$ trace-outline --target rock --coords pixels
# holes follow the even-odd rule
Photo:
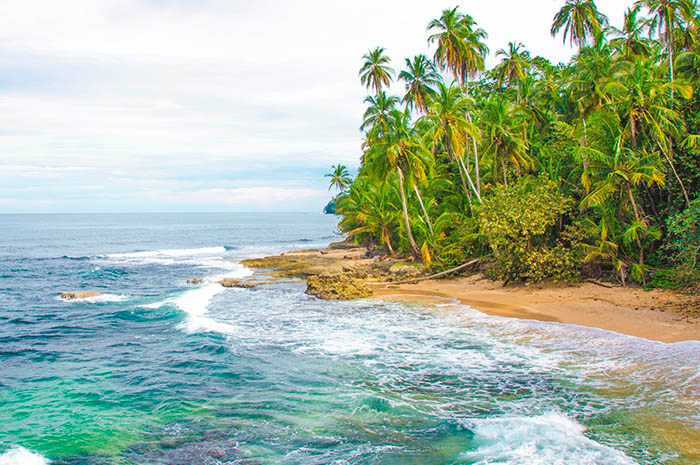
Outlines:
[[[416,266],[404,263],[395,263],[390,266],[388,271],[393,277],[400,278],[413,278],[419,276],[423,274],[423,269]]]
[[[62,292],[61,294],[61,298],[66,299],[80,299],[99,296],[103,294],[96,292]]]
[[[359,247],[354,243],[354,239],[350,237],[349,237],[344,240],[339,242],[336,242],[329,244],[328,249],[330,250],[347,249],[351,249]]]
[[[252,288],[263,285],[265,283],[259,282],[244,281],[237,279],[225,279],[216,282],[222,286],[229,288]]]
[[[363,281],[340,274],[322,274],[324,275],[311,276],[307,278],[307,286],[306,293],[327,300],[349,300],[372,296],[372,291]]]
[[[187,279],[187,284],[199,284],[203,282],[203,278],[194,278],[190,279]]]

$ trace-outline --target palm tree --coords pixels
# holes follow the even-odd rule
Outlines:
[[[374,89],[375,94],[379,94],[384,86],[389,86],[393,79],[395,71],[388,65],[391,61],[389,57],[384,54],[385,49],[382,47],[378,47],[373,50],[368,51],[363,57],[365,61],[359,72],[361,82],[365,87]]]
[[[647,7],[654,17],[651,26],[652,30],[658,28],[659,39],[664,42],[667,50],[670,81],[673,82],[674,78],[674,62],[673,43],[674,29],[679,25],[680,19],[680,3],[676,0],[638,0],[635,5]]]
[[[512,85],[522,80],[529,71],[531,67],[529,51],[527,51],[522,43],[510,42],[508,50],[502,49],[498,50],[496,55],[503,57],[501,63],[496,66],[493,71],[497,79],[500,84],[506,83]]]
[[[334,187],[338,189],[339,192],[344,192],[346,188],[352,184],[352,179],[349,174],[347,167],[341,164],[332,166],[332,172],[324,176],[330,178],[329,191]]]
[[[364,103],[369,104],[363,116],[363,122],[360,128],[361,130],[370,129],[382,130],[388,122],[390,113],[395,109],[399,101],[399,98],[395,96],[387,96],[385,92],[381,91],[375,96],[365,96]]]
[[[369,243],[373,245],[375,237],[385,246],[391,255],[395,253],[392,241],[392,231],[398,223],[396,216],[397,207],[394,202],[397,195],[388,179],[372,179],[367,176],[359,176],[348,194],[338,200],[337,209],[343,216],[338,226],[341,230],[354,237],[361,237],[365,236]]]
[[[461,154],[465,151],[468,141],[467,137],[476,133],[476,129],[467,118],[467,114],[469,107],[469,100],[464,94],[459,86],[452,84],[448,86],[441,82],[438,86],[438,92],[431,102],[428,112],[424,119],[430,123],[432,128],[431,132],[433,147],[443,143],[450,160],[455,163],[461,179],[464,191],[467,196],[471,196],[467,181],[480,203],[481,201],[480,191],[474,184],[468,170],[463,162]]]
[[[438,42],[434,57],[434,61],[441,70],[448,70],[464,84],[484,68],[484,59],[488,52],[488,48],[484,42],[487,37],[486,32],[477,27],[476,23],[472,17],[458,12],[456,8],[443,10],[441,17],[430,22],[427,29],[438,31],[428,37],[428,43]]]
[[[424,170],[429,156],[416,137],[411,126],[409,113],[396,110],[391,115],[389,122],[389,129],[382,139],[373,144],[367,154],[368,165],[380,176],[386,176],[394,170],[397,174],[406,234],[414,257],[420,260],[420,253],[412,232],[408,210],[405,187],[406,172],[419,171]]]
[[[648,59],[639,57],[631,62],[618,63],[612,70],[612,79],[605,85],[604,90],[611,98],[613,104],[626,122],[626,128],[630,136],[632,148],[637,150],[639,136],[643,135],[649,139],[654,150],[660,149],[679,183],[688,207],[690,203],[689,196],[672,160],[672,139],[680,137],[684,123],[679,113],[674,109],[669,97],[674,90],[686,99],[692,97],[692,86],[679,82],[666,82],[655,77],[655,65]]]
[[[664,174],[660,167],[660,160],[657,152],[637,151],[624,146],[624,133],[615,114],[609,111],[602,111],[593,115],[591,133],[592,145],[581,148],[588,153],[589,164],[582,175],[582,182],[588,193],[581,201],[581,209],[597,207],[607,210],[606,202],[613,200],[618,209],[623,209],[630,204],[634,218],[633,223],[624,231],[628,242],[635,241],[639,249],[639,264],[644,266],[644,250],[640,235],[648,231],[648,224],[640,204],[635,195],[636,186],[644,184],[648,187],[655,185],[661,187],[665,184]],[[617,216],[624,216],[624,209]]]
[[[639,17],[641,6],[640,4],[626,10],[622,29],[612,28],[611,30],[616,34],[620,36],[610,41],[610,45],[620,50],[627,59],[631,55],[642,56],[649,56],[652,52],[652,48],[647,39],[643,38],[643,34],[649,26],[649,20]]]
[[[567,0],[565,4],[554,17],[551,32],[552,37],[556,36],[563,27],[563,43],[565,44],[568,37],[571,47],[575,44],[578,46],[580,52],[587,42],[597,35],[608,21],[607,17],[599,12],[593,0]]]
[[[481,113],[481,120],[484,143],[486,147],[484,151],[485,156],[490,156],[492,163],[492,176],[494,180],[499,178],[497,174],[499,168],[502,172],[502,180],[505,186],[508,187],[507,165],[513,165],[519,173],[529,170],[532,161],[527,153],[528,145],[524,135],[524,116],[520,108],[508,101],[503,95],[495,94],[485,103]]]
[[[426,56],[421,54],[415,57],[412,61],[407,58],[405,61],[407,69],[401,72],[397,78],[406,82],[406,93],[403,100],[411,109],[415,107],[420,112],[425,113],[428,100],[435,94],[434,86],[440,81],[440,77],[431,61]]]

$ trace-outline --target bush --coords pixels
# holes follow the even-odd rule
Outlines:
[[[494,279],[537,281],[552,279],[562,281],[572,281],[579,278],[583,255],[577,243],[572,243],[570,239],[573,235],[560,234],[565,217],[573,210],[574,201],[560,193],[553,182],[540,178],[525,178],[509,189],[497,188],[484,201],[479,211],[480,233],[486,237],[494,253],[494,260],[486,270],[487,277]]]
[[[686,286],[697,285],[700,281],[700,197],[691,202],[690,206],[683,211],[667,219],[667,235],[665,243],[661,250],[673,270],[672,275],[665,273],[657,278],[668,285],[675,283],[679,286]]]

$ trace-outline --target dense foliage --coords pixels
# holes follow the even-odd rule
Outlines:
[[[428,24],[428,42],[435,47],[434,57],[407,58],[398,79],[406,85],[403,98],[386,94],[396,74],[383,47],[367,52],[360,73],[361,81],[370,91],[362,128],[364,136],[362,162],[355,180],[348,184],[347,173],[335,167],[335,185],[341,192],[337,201],[341,229],[357,241],[393,254],[407,254],[437,269],[446,269],[476,257],[488,257],[487,274],[498,279],[539,281],[545,279],[572,280],[594,273],[623,282],[688,284],[698,279],[700,202],[700,98],[694,91],[700,82],[700,18],[697,0],[641,0],[630,7],[620,28],[611,26],[592,0],[568,0],[553,20],[552,35],[560,35],[578,50],[569,64],[553,64],[541,57],[532,57],[523,44],[515,41],[496,53],[501,62],[491,70],[484,70],[487,36],[472,17],[450,8]]]

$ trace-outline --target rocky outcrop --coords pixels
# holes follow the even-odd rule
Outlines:
[[[362,280],[342,274],[321,274],[323,275],[311,276],[306,279],[307,285],[306,293],[322,299],[331,300],[349,300],[372,296],[372,291]]]
[[[392,278],[401,279],[408,279],[420,276],[424,274],[424,269],[418,266],[410,264],[398,262],[393,264],[389,268],[389,273]]]
[[[265,284],[264,282],[244,281],[237,279],[224,279],[216,282],[224,287],[231,288],[254,288]]]
[[[187,284],[200,284],[203,282],[203,278],[194,278],[190,279],[187,279]]]
[[[81,299],[93,297],[101,296],[102,294],[98,292],[61,292],[61,298],[66,299]]]

